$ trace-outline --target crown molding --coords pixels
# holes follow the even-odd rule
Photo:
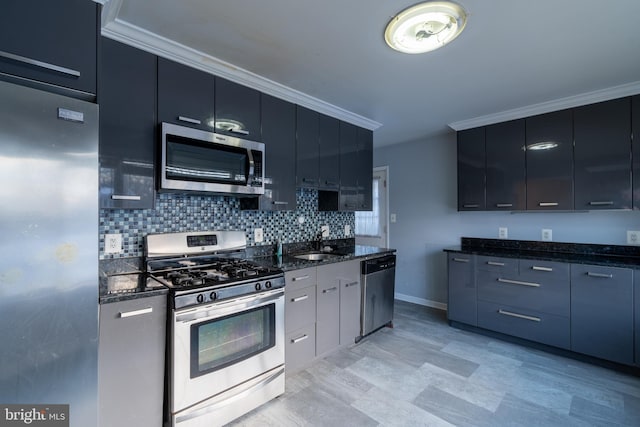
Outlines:
[[[103,22],[102,35],[157,55],[215,75],[319,112],[350,123],[373,131],[379,128],[382,124],[298,91],[234,65],[131,24],[116,17],[123,0],[110,0],[103,12],[102,18]]]
[[[640,81],[634,82],[577,95],[505,111],[497,113],[460,121],[450,123],[448,126],[454,130],[458,131],[532,116],[604,101],[635,95],[640,93]]]

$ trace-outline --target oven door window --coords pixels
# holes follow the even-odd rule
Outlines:
[[[247,150],[243,148],[227,146],[210,142],[206,143],[174,135],[167,135],[166,148],[166,161],[165,170],[166,178],[170,179],[240,185],[246,184],[248,179],[250,163]]]
[[[191,379],[223,368],[254,356],[275,346],[275,303],[263,306],[197,324],[191,326]]]

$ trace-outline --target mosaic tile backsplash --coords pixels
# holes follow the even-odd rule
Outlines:
[[[345,225],[350,225],[352,232],[355,228],[355,214],[351,212],[319,212],[317,208],[318,192],[314,190],[297,189],[297,209],[293,211],[272,212],[256,211],[241,211],[236,197],[160,193],[156,195],[155,209],[138,210],[110,209],[101,209],[99,221],[100,244],[100,259],[106,259],[126,257],[139,257],[144,255],[144,236],[150,233],[221,230],[243,230],[246,234],[248,246],[261,245],[274,245],[278,240],[284,244],[312,240],[324,224],[330,227],[330,239],[339,239],[347,237],[344,233]],[[123,250],[121,254],[104,254],[104,234],[122,234]],[[254,243],[254,228],[263,228],[264,242]],[[304,223],[300,223],[298,218],[304,218]]]

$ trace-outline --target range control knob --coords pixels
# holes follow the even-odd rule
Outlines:
[[[202,294],[198,294],[196,298],[197,302],[199,303],[203,303],[204,301],[204,295]]]
[[[265,286],[268,290],[269,289],[272,287],[272,283],[269,281],[268,280],[265,284]]]
[[[215,301],[217,299],[217,295],[216,292],[211,292],[209,296],[211,301]]]
[[[260,283],[256,283],[255,286],[256,291],[260,291],[262,289],[262,285]]]

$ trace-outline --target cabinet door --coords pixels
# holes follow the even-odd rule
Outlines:
[[[457,155],[458,189],[458,211],[477,210],[486,210],[485,191],[485,170],[486,164],[485,141],[485,127],[471,129],[457,132]]]
[[[286,300],[285,305],[285,331],[288,333],[298,329],[305,325],[315,324],[316,316],[316,285],[291,291],[286,288],[285,296]]]
[[[256,141],[261,141],[260,99],[261,93],[256,90],[227,80],[216,76],[215,81],[215,124],[216,132],[229,135]]]
[[[215,79],[213,75],[189,67],[163,58],[158,58],[158,121],[192,127],[208,131],[214,131],[214,85]]]
[[[338,264],[340,269],[338,277],[338,282],[340,286],[340,345],[353,344],[356,338],[360,335],[361,295],[360,272],[360,260],[355,260]]]
[[[563,110],[547,114],[526,118],[526,210],[573,210],[573,133],[572,110]]]
[[[80,0],[64,0],[52,2],[37,0],[3,0],[0,16],[0,72],[72,89],[92,94],[96,94],[96,70],[101,6],[92,1]]]
[[[318,185],[319,151],[318,135],[319,131],[319,113],[297,105],[296,112],[297,133],[296,136],[296,153],[297,159],[296,163],[297,187],[310,188],[317,189]]]
[[[477,292],[475,276],[475,256],[473,255],[458,253],[450,253],[448,256],[448,296],[447,315],[449,321],[456,321],[475,326],[477,325]]]
[[[505,210],[509,211],[524,210],[526,206],[525,167],[525,123],[523,119],[492,125],[486,127],[486,210]]]
[[[635,324],[634,328],[635,334],[635,364],[640,366],[640,270],[634,270],[634,314]]]
[[[139,209],[152,209],[154,205],[154,156],[156,120],[156,57],[157,56],[103,37],[99,101],[100,105],[100,208]]]
[[[356,168],[357,172],[358,194],[358,206],[356,210],[361,211],[370,211],[373,209],[372,190],[372,184],[373,180],[372,176],[373,168],[373,131],[362,128],[357,128],[358,146],[358,159]]]
[[[575,145],[574,149],[575,167],[575,209],[630,209],[632,205],[631,190],[631,158],[630,97],[574,108],[574,131]]]
[[[339,127],[340,132],[339,141],[340,154],[339,167],[340,184],[339,205],[339,210],[352,211],[358,210],[358,159],[359,155],[358,150],[358,136],[357,127],[348,123],[340,122]]]
[[[633,156],[632,155],[633,161],[633,208],[640,211],[640,95],[632,96],[632,122],[633,144],[632,150]]]
[[[162,425],[163,411],[164,369],[166,310],[166,295],[163,295],[100,305],[100,325],[98,354],[99,412],[99,426],[146,426],[150,427]]]
[[[633,363],[633,321],[633,288],[632,270],[628,269],[585,265],[571,264],[571,350],[608,360],[628,364]]]
[[[321,355],[330,351],[337,347],[340,342],[340,287],[337,278],[335,268],[331,265],[317,267],[318,280],[316,301],[317,305],[316,332],[316,355]]]
[[[262,93],[262,140],[265,144],[265,194],[257,198],[240,198],[241,207],[247,209],[252,200],[258,202],[254,208],[267,211],[296,210],[296,122],[295,106],[296,105]]]
[[[319,118],[319,181],[318,188],[322,190],[333,190],[338,191],[340,182],[340,135],[339,120],[320,113]]]

